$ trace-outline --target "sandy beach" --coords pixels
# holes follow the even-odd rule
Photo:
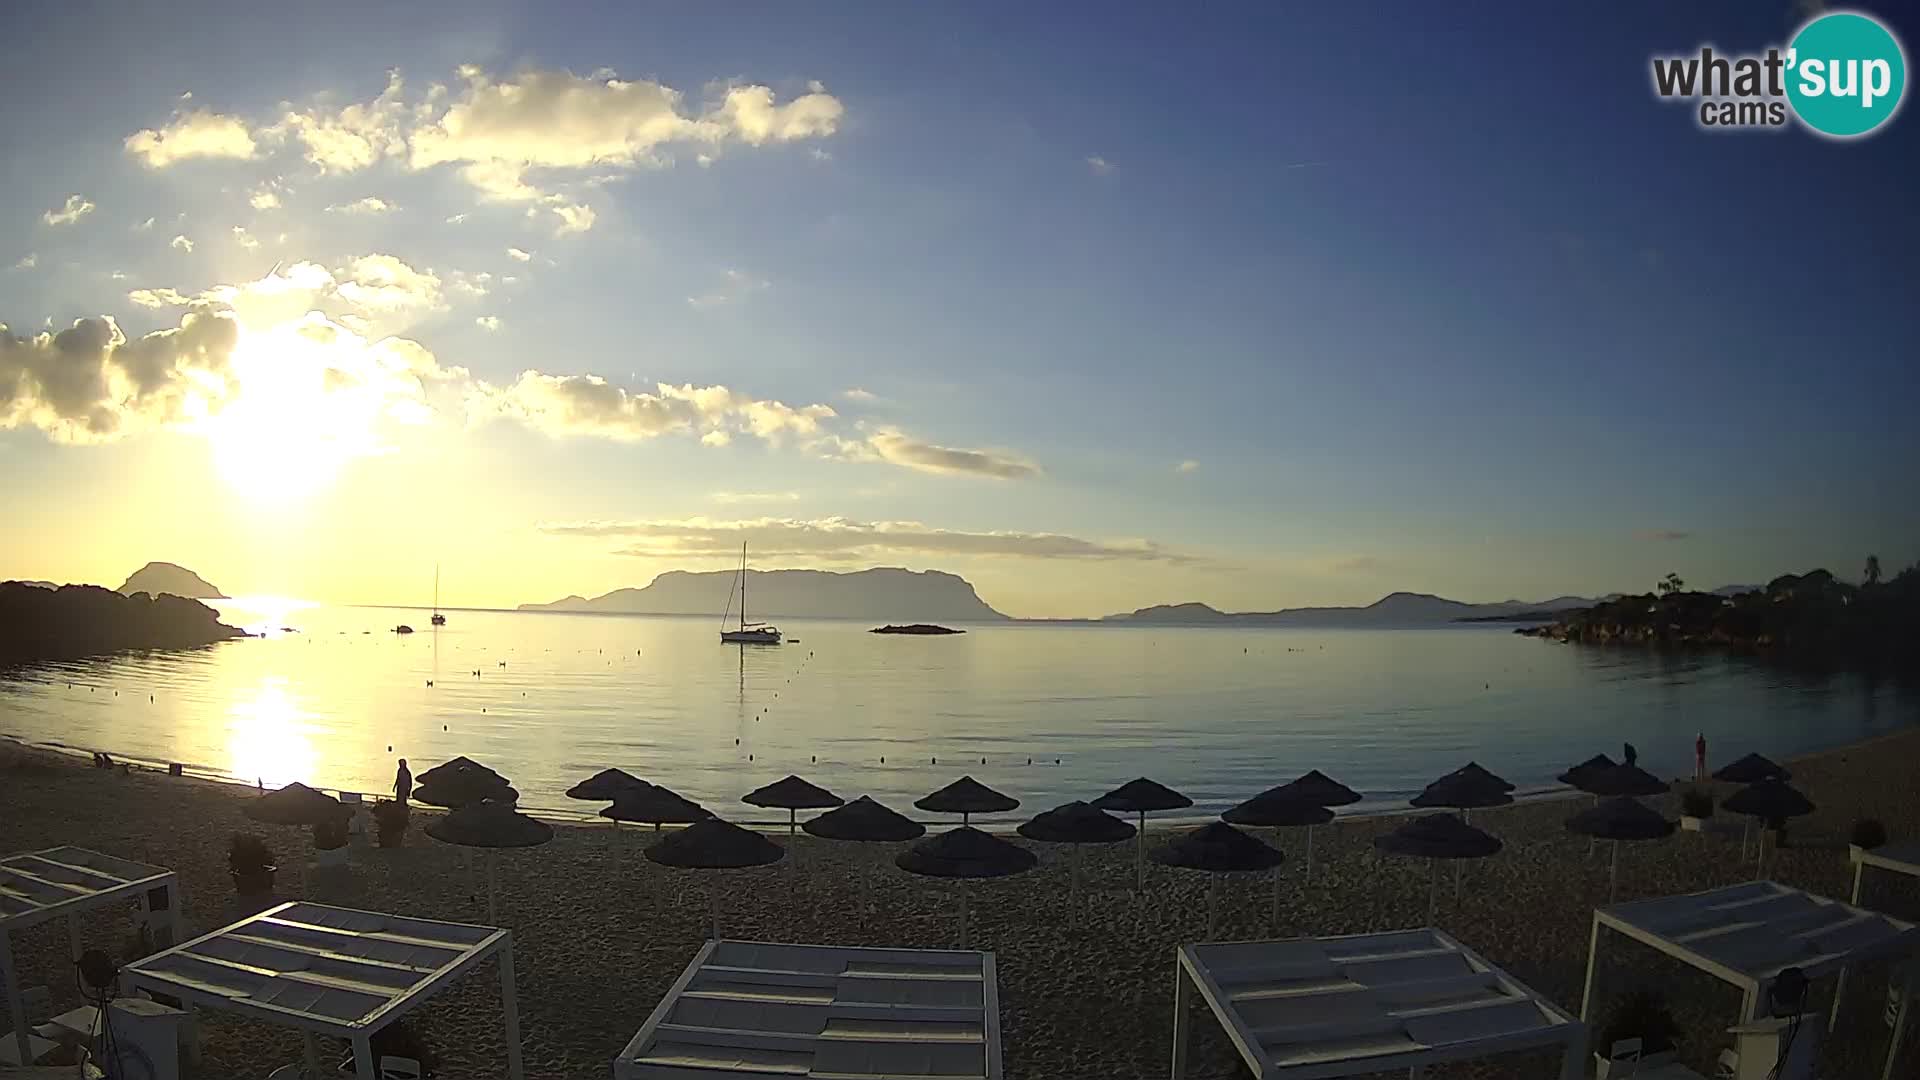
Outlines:
[[[1086,848],[1080,905],[1068,904],[1067,849],[1038,844],[1039,869],[1012,879],[971,883],[973,946],[997,953],[1007,1076],[1110,1078],[1164,1076],[1170,1051],[1173,949],[1206,934],[1207,878],[1150,865],[1145,897],[1132,895],[1133,847]],[[655,867],[640,854],[653,835],[645,829],[563,826],[552,843],[499,857],[500,922],[513,929],[528,1077],[601,1077],[705,937],[712,876]],[[405,847],[383,850],[356,838],[348,871],[313,871],[305,831],[252,826],[240,813],[252,790],[149,772],[102,772],[68,757],[0,745],[0,853],[71,844],[172,868],[180,874],[190,931],[212,930],[240,914],[224,860],[233,831],[260,831],[281,856],[277,895],[442,919],[484,922],[483,880],[466,872],[462,851],[427,839],[417,813]],[[1570,1011],[1578,1011],[1592,906],[1605,900],[1608,862],[1560,825],[1579,804],[1557,799],[1473,814],[1473,821],[1506,841],[1501,855],[1468,865],[1464,898],[1454,903],[1449,872],[1436,922]],[[954,889],[894,869],[895,846],[837,844],[776,831],[789,857],[770,868],[719,874],[725,936],[782,941],[944,947],[959,943]],[[1377,931],[1426,924],[1428,864],[1376,855],[1369,839],[1396,823],[1390,819],[1343,820],[1318,832],[1314,881],[1302,886],[1299,831],[1279,838],[1288,855],[1277,935],[1269,927],[1271,883],[1265,875],[1225,881],[1220,892],[1220,939]],[[1820,808],[1790,830],[1790,845],[1769,860],[1769,877],[1843,899],[1852,882],[1843,844],[1856,817],[1879,817],[1895,840],[1920,836],[1919,730],[1795,760],[1795,782]],[[1654,978],[1686,1031],[1682,1060],[1706,1072],[1738,1004],[1732,989],[1616,940],[1602,971],[1602,998]],[[1749,879],[1738,841],[1683,833],[1658,844],[1622,846],[1621,899],[1691,891]],[[498,989],[490,968],[418,1013],[449,1077],[503,1076]],[[203,1011],[204,1078],[256,1078],[301,1054],[294,1035]],[[65,934],[54,924],[28,932],[17,946],[25,985],[50,985],[58,1009],[78,1004],[67,967]],[[1860,1008],[1829,1048],[1842,1067],[1878,1067],[1886,1032]],[[1209,1017],[1196,1017],[1192,1076],[1244,1075]],[[1551,1058],[1517,1056],[1431,1072],[1434,1076],[1545,1076]],[[1869,893],[1870,905],[1906,917],[1920,916],[1920,891],[1884,878]],[[88,943],[124,954],[125,920],[101,915],[86,927]],[[1276,763],[1276,783],[1312,763]],[[860,915],[864,881],[872,884],[872,915]]]

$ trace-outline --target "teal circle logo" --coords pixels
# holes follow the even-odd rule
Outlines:
[[[1852,138],[1870,133],[1890,120],[1901,105],[1905,84],[1905,57],[1899,42],[1878,20],[1855,12],[1833,12],[1809,21],[1789,44],[1786,94],[1798,118],[1812,130],[1833,138]]]

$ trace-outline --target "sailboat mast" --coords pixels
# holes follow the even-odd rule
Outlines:
[[[436,561],[433,609],[436,615],[438,612],[438,597],[440,568]]]
[[[747,543],[743,539],[741,570],[741,600],[740,627],[743,632],[746,627],[745,611],[747,602],[746,598],[747,578]]]

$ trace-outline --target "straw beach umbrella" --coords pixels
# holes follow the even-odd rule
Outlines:
[[[1318,769],[1314,769],[1293,780],[1262,792],[1256,799],[1279,798],[1298,800],[1327,808],[1350,805],[1362,800],[1360,793],[1329,777]],[[1307,828],[1307,860],[1305,880],[1310,883],[1314,864],[1314,832],[1317,825],[1309,824]]]
[[[1310,839],[1314,827],[1332,820],[1334,815],[1331,809],[1278,794],[1263,794],[1241,803],[1222,814],[1222,819],[1235,825],[1272,827],[1276,829],[1287,827],[1306,827]],[[1278,928],[1280,904],[1280,874],[1276,871],[1273,876],[1272,922]],[[1308,873],[1311,874],[1311,843],[1309,838]]]
[[[1461,819],[1463,823],[1470,821],[1470,810],[1508,805],[1514,801],[1510,793],[1515,786],[1471,761],[1467,765],[1436,780],[1409,802],[1413,807],[1425,809],[1456,809],[1462,811]],[[1464,863],[1456,863],[1456,901],[1463,887]]]
[[[895,843],[919,839],[927,832],[924,826],[905,817],[868,796],[863,796],[802,823],[800,827],[811,835],[837,841],[865,843]],[[872,869],[869,863],[861,874],[863,890],[863,912],[871,909]]]
[[[418,776],[412,796],[416,801],[448,808],[456,808],[479,802],[516,803],[518,794],[504,776],[461,755]]]
[[[964,883],[966,879],[1003,877],[1024,872],[1037,864],[1037,857],[1033,852],[966,825],[923,840],[895,858],[895,864],[902,869],[921,876],[952,879],[962,882],[957,888],[960,897],[961,949],[969,947],[968,894]]]
[[[1672,834],[1677,825],[1630,796],[1622,795],[1607,799],[1596,806],[1567,818],[1564,827],[1575,833],[1612,841],[1609,878],[1609,904],[1617,897],[1617,873],[1620,842],[1662,839]]]
[[[1590,786],[1593,777],[1602,772],[1616,767],[1616,763],[1605,754],[1596,754],[1558,775],[1557,780],[1587,794],[1595,795],[1593,805],[1598,806],[1602,796]],[[1597,841],[1590,838],[1588,854],[1590,857]]]
[[[1763,826],[1758,846],[1756,874],[1764,876],[1767,823],[1811,814],[1816,807],[1806,796],[1780,779],[1769,779],[1748,786],[1722,801],[1722,807],[1732,812],[1759,819]]]
[[[1018,834],[1028,839],[1046,843],[1062,843],[1071,845],[1070,864],[1070,903],[1077,902],[1080,867],[1080,846],[1091,843],[1105,844],[1118,842],[1138,835],[1136,827],[1082,801],[1072,801],[1043,812],[1017,827]]]
[[[658,841],[646,849],[646,857],[657,864],[684,869],[715,870],[745,868],[766,865],[779,861],[786,853],[784,849],[757,833],[717,818],[708,817]],[[720,882],[716,877],[710,887],[713,940],[720,940],[719,906]]]
[[[519,813],[510,804],[497,802],[479,802],[462,806],[425,826],[425,832],[433,839],[467,848],[486,849],[487,917],[490,924],[497,921],[497,889],[493,849],[537,846],[550,841],[554,834],[551,826]]]
[[[1429,922],[1433,920],[1437,907],[1438,861],[1442,859],[1462,860],[1490,856],[1504,847],[1499,839],[1468,824],[1457,815],[1437,813],[1416,817],[1389,833],[1373,838],[1376,849],[1395,854],[1426,858],[1432,861],[1433,877],[1430,887]]]
[[[1765,757],[1756,753],[1750,753],[1712,773],[1712,780],[1740,784],[1753,784],[1771,780],[1787,780],[1792,777],[1789,770]]]
[[[789,810],[789,835],[797,832],[797,809],[821,809],[841,806],[846,801],[831,792],[795,775],[788,775],[782,779],[759,788],[744,796],[742,801],[748,804],[762,807],[785,808]]]
[[[647,786],[645,782],[618,768],[607,768],[568,789],[565,794],[568,798],[585,801],[614,801],[621,793],[639,787]]]
[[[1142,777],[1128,782],[1097,798],[1090,804],[1097,810],[1137,814],[1136,890],[1144,890],[1145,838],[1144,822],[1146,813],[1187,808],[1193,805],[1192,800],[1177,792],[1148,778]]]
[[[641,786],[627,789],[616,795],[611,806],[600,811],[600,816],[619,822],[636,822],[653,824],[657,833],[663,824],[690,824],[713,818],[712,812],[666,788],[642,781]]]
[[[1011,811],[1019,807],[1019,800],[990,788],[968,775],[914,802],[917,808],[938,813],[957,813],[962,815],[962,825],[968,825],[971,813],[994,813]]]
[[[1209,875],[1207,939],[1214,939],[1217,925],[1217,896],[1220,874],[1270,871],[1277,877],[1285,856],[1277,849],[1229,824],[1217,821],[1186,833],[1152,853],[1155,861],[1168,866],[1205,872]]]
[[[294,782],[259,797],[247,804],[243,812],[248,819],[267,824],[294,826],[311,826],[348,820],[353,811],[335,798],[298,782]]]

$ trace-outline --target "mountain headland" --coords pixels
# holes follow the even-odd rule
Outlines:
[[[219,589],[190,570],[169,562],[152,561],[133,573],[117,591],[129,595],[142,592],[155,596],[165,594],[192,599],[229,599]]]
[[[91,585],[69,585],[51,589],[14,581],[0,582],[0,662],[68,659],[132,649],[197,647],[245,635],[243,631],[220,623],[216,611],[197,601],[169,594],[123,593]]]
[[[875,568],[852,572],[789,569],[747,572],[748,618],[775,619],[784,617],[841,618],[888,622],[1000,622],[1009,619],[980,598],[973,585],[956,575],[934,570],[914,571],[898,568]],[[519,605],[518,610],[673,615],[718,615],[730,605],[739,610],[737,571],[688,572],[672,571],[660,574],[646,587],[618,589],[590,599],[574,595],[551,603]]]

